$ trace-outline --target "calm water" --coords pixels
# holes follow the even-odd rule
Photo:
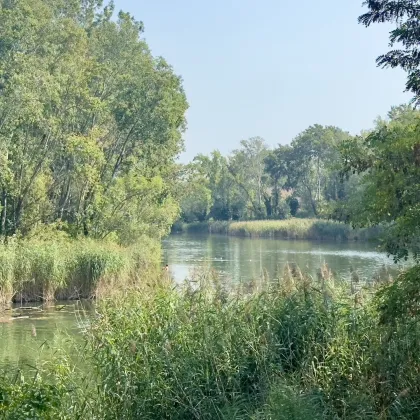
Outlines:
[[[315,276],[317,271],[325,262],[340,278],[350,279],[350,270],[356,271],[361,279],[367,280],[384,268],[395,274],[401,266],[397,267],[386,254],[378,251],[373,244],[357,243],[335,243],[300,241],[289,241],[273,239],[259,239],[241,238],[218,235],[172,235],[164,241],[164,263],[167,263],[173,276],[177,281],[181,281],[192,274],[197,267],[212,268],[216,269],[226,281],[238,282],[251,280],[260,278],[263,270],[267,270],[270,278],[277,278],[281,274],[286,263],[295,263],[305,272]]]
[[[20,306],[15,304],[12,310],[7,310],[0,313],[0,368],[7,366],[19,367],[24,370],[31,368],[39,361],[48,360],[58,348],[70,348],[78,340],[82,342],[81,332],[86,326],[89,314],[94,310],[91,302],[63,302],[59,302],[54,305],[47,305],[31,304]]]
[[[278,278],[287,262],[296,263],[304,270],[312,275],[316,275],[316,271],[325,261],[337,275],[343,278],[350,278],[350,269],[355,270],[361,279],[368,279],[384,267],[395,273],[397,268],[385,254],[377,251],[374,246],[368,244],[348,243],[318,243],[303,241],[287,241],[268,239],[250,239],[221,236],[178,235],[170,237],[163,242],[164,252],[164,263],[168,263],[172,274],[176,281],[180,282],[190,275],[194,269],[203,269],[214,268],[220,272],[225,281],[247,281],[259,278],[265,268],[271,278]],[[0,313],[0,368],[6,365],[25,367],[32,365],[38,360],[48,359],[56,346],[61,347],[68,336],[81,338],[81,332],[86,326],[87,315],[93,309],[79,303],[64,303],[49,307],[40,306],[35,310],[22,309]],[[12,312],[14,316],[21,314],[22,318],[11,318]]]

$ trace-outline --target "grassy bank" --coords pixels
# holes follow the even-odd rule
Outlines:
[[[286,267],[282,281],[277,283],[257,283],[235,290],[225,290],[215,277],[198,276],[195,281],[178,290],[164,285],[103,302],[98,309],[100,317],[94,320],[91,330],[87,334],[84,355],[93,369],[82,381],[75,380],[79,375],[58,362],[44,379],[26,382],[19,376],[0,380],[0,412],[5,413],[5,418],[17,418],[24,408],[31,418],[154,419],[289,419],[416,419],[420,408],[420,343],[420,315],[417,302],[420,279],[420,269],[416,266],[392,284],[379,287],[377,293],[370,290],[353,291],[333,279],[327,267],[323,267],[317,280],[309,278],[293,267]]]
[[[346,224],[334,221],[314,219],[294,219],[296,218],[278,221],[262,221],[234,222],[229,225],[229,234],[237,236],[258,237],[271,237],[285,239],[331,240],[339,240],[343,241],[354,240],[367,240],[377,238],[380,233],[380,228],[360,229],[354,229],[350,226]]]
[[[294,219],[280,220],[246,221],[236,222],[227,222],[215,221],[199,222],[187,224],[179,222],[174,225],[172,231],[174,233],[211,233],[226,234],[234,236],[253,237],[270,237],[282,239],[330,240],[347,241],[359,240],[364,241],[378,238],[381,233],[381,228],[355,229],[348,225],[343,223],[333,221],[316,219]]]
[[[158,243],[145,239],[134,247],[124,248],[112,243],[102,242],[84,239],[77,240],[61,239],[43,240],[35,239],[21,241],[11,240],[6,244],[0,245],[0,304],[6,304],[12,301],[48,301],[54,299],[75,299],[96,297],[108,291],[128,284],[152,269],[160,259],[160,249]]]

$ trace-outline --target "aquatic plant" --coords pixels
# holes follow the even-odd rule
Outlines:
[[[314,219],[302,219],[292,218],[294,219],[280,220],[246,221],[236,222],[232,222],[229,226],[228,232],[230,235],[256,237],[272,237],[284,239],[332,240],[354,240],[363,239],[363,240],[375,238],[379,236],[379,228],[374,230],[362,229],[353,230],[350,226],[343,223],[328,220]]]

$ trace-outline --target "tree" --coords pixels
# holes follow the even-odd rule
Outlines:
[[[355,172],[360,174],[360,184],[347,210],[347,217],[355,226],[369,226],[384,223],[389,227],[384,244],[388,252],[394,256],[396,260],[407,257],[411,251],[417,261],[420,257],[420,188],[420,149],[418,141],[420,133],[420,112],[404,106],[391,109],[388,121],[381,120],[377,122],[376,129],[365,138],[343,144],[342,156],[344,169],[347,174]]]
[[[194,161],[189,164],[184,166],[184,170],[180,173],[178,193],[178,198],[180,199],[181,211],[181,217],[185,222],[189,223],[197,221],[203,222],[207,219],[213,203],[212,196],[211,186],[207,171],[208,169],[203,164],[203,160],[208,160],[208,158],[200,155],[199,159],[195,158]]]
[[[338,128],[330,126],[324,127],[318,124],[308,128],[294,139],[291,144],[292,148],[289,153],[287,166],[288,186],[296,190],[296,194],[301,197],[307,208],[316,216],[323,212],[324,208],[329,201],[337,200],[340,198],[339,157],[339,144],[349,138],[349,134]]]
[[[374,23],[381,23],[390,22],[396,24],[396,28],[390,32],[390,47],[392,48],[396,44],[401,44],[402,48],[398,49],[393,49],[387,53],[378,57],[377,62],[378,66],[395,68],[399,67],[406,71],[408,75],[406,86],[406,90],[414,93],[414,100],[418,105],[420,101],[420,22],[419,18],[420,12],[420,0],[368,0],[363,3],[369,8],[369,11],[359,17],[359,22],[367,27]]]
[[[265,160],[266,172],[269,176],[269,180],[271,184],[272,194],[272,212],[274,217],[279,218],[285,218],[289,215],[286,209],[285,203],[281,195],[283,189],[287,189],[289,187],[288,178],[290,171],[290,160],[293,149],[289,146],[279,145],[273,152],[272,150]]]
[[[265,170],[265,160],[269,154],[269,150],[264,140],[260,137],[253,137],[249,139],[241,141],[241,148],[234,151],[229,162],[229,169],[236,183],[243,191],[246,195],[251,208],[252,216],[256,218],[264,218],[270,211],[270,204],[267,189],[267,178]]]
[[[174,161],[181,149],[187,104],[181,81],[163,59],[154,59],[142,37],[143,24],[134,20],[129,14],[120,12],[116,20],[112,20],[113,6],[100,9],[101,0],[20,0],[16,2],[0,0],[0,171],[1,234],[27,233],[36,225],[60,220],[70,233],[102,237],[112,235],[122,242],[144,233],[160,236],[167,231],[178,211],[172,192]]]

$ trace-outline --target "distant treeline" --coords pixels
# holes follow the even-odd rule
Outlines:
[[[391,108],[386,119],[378,119],[373,129],[354,136],[336,127],[316,125],[310,127],[300,134],[288,145],[281,145],[271,150],[262,138],[256,137],[241,142],[241,147],[225,157],[218,151],[212,152],[209,156],[199,155],[189,164],[182,168],[178,189],[181,200],[181,222],[191,224],[218,221],[280,220],[292,217],[325,219],[346,222],[356,227],[386,226],[385,248],[397,258],[407,257],[411,250],[416,256],[420,249],[418,244],[420,208],[419,186],[420,182],[420,149],[418,141],[420,130],[420,112],[407,105]],[[244,226],[243,232],[265,232],[271,235],[278,230],[263,223]]]

